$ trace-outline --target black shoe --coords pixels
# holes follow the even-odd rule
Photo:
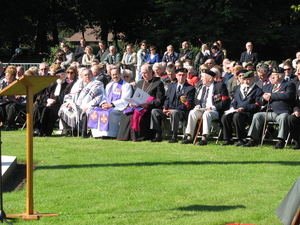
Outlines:
[[[167,143],[177,143],[178,141],[178,139],[177,138],[173,138]]]
[[[249,141],[245,144],[242,145],[242,147],[253,147],[257,146],[257,142],[255,140],[251,140]]]
[[[90,136],[90,135],[86,133],[82,133],[81,138],[89,138]]]
[[[185,139],[184,142],[183,140],[181,144],[192,144],[193,142],[193,140],[191,139]]]
[[[233,145],[238,147],[241,146],[242,146],[246,144],[246,141],[240,140],[238,142]]]
[[[273,149],[283,149],[285,144],[285,143],[286,142],[281,140],[277,142]]]
[[[221,146],[232,145],[235,143],[231,140],[227,140],[221,144]]]
[[[156,138],[155,136],[155,138],[150,141],[152,142],[162,142],[162,138],[157,136]]]
[[[203,140],[200,140],[198,144],[198,145],[202,146],[207,145],[207,141]]]
[[[11,131],[11,129],[8,125],[2,130],[5,131]]]
[[[294,141],[295,145],[291,148],[294,150],[300,149],[300,143],[299,145],[300,141],[298,140],[296,140]]]

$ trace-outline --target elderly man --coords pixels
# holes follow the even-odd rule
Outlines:
[[[150,128],[156,132],[156,135],[152,142],[161,142],[162,140],[161,134],[162,134],[161,124],[161,120],[170,117],[171,121],[171,129],[173,133],[172,138],[168,143],[174,143],[178,142],[177,135],[178,134],[179,122],[187,119],[188,114],[193,105],[195,92],[195,88],[186,82],[187,80],[187,69],[184,68],[175,70],[177,81],[177,83],[170,84],[166,95],[166,99],[163,106],[163,109],[153,109],[151,113],[151,123]]]
[[[193,53],[190,49],[189,51],[189,45],[187,41],[184,41],[182,44],[182,52],[179,53],[178,59],[183,62],[185,62],[187,60],[193,60]]]
[[[55,72],[55,74],[53,75],[61,77],[54,82],[46,88],[43,94],[39,99],[39,100],[35,102],[33,110],[34,128],[34,136],[39,136],[43,137],[46,136],[51,136],[55,124],[58,117],[58,111],[63,102],[64,97],[66,93],[68,84],[66,80],[67,75],[64,69],[60,69]]]
[[[47,76],[50,75],[49,72],[49,68],[48,64],[47,64],[44,62],[43,62],[39,64],[39,75],[43,76]]]
[[[258,62],[258,53],[254,52],[253,51],[253,44],[251,42],[247,42],[246,45],[246,51],[245,51],[241,53],[240,62],[242,63],[246,63],[251,62],[254,64],[255,68]]]
[[[163,83],[159,77],[153,77],[153,71],[150,64],[143,64],[141,68],[141,73],[144,79],[141,79],[137,82],[136,87],[139,88],[150,95],[147,101],[139,106],[130,105],[131,108],[125,110],[121,117],[120,127],[117,139],[120,140],[127,140],[140,141],[149,140],[153,138],[150,129],[150,122],[151,110],[155,108],[160,108],[163,104],[165,96],[165,92]]]
[[[111,78],[110,76],[104,73],[104,66],[100,64],[98,65],[92,66],[91,69],[93,75],[97,80],[102,82],[104,86],[105,89],[106,87],[106,85],[110,82]]]
[[[130,44],[129,43],[126,47],[126,51],[123,55],[122,61],[121,61],[123,68],[124,69],[128,69],[132,71],[133,72],[133,76],[135,79],[135,70],[136,72],[135,66],[137,62],[137,56],[135,52],[133,52],[132,45]]]
[[[264,86],[270,83],[269,74],[269,69],[268,65],[265,64],[263,65],[257,69],[257,75],[259,79],[255,82],[257,86],[261,88],[262,90],[263,86]]]
[[[215,82],[213,78],[217,75],[210,70],[206,69],[202,71],[202,77],[201,75],[202,84],[201,89],[196,96],[195,103],[195,109],[191,110],[188,117],[188,121],[185,133],[186,133],[187,137],[181,144],[188,144],[193,143],[193,137],[195,132],[195,128],[198,120],[202,118],[202,138],[198,144],[199,145],[207,145],[207,137],[210,132],[211,121],[219,119],[223,116],[224,111],[228,109],[230,104],[230,100],[227,88],[223,82]]]
[[[292,115],[289,115],[288,118],[288,122],[290,133],[290,139],[293,140],[294,140],[294,146],[291,148],[295,150],[298,149],[300,149],[300,87],[299,89],[300,83],[300,60],[298,60],[296,66],[297,68],[296,73],[298,77],[299,81],[296,84],[296,106],[294,107]]]
[[[274,148],[275,149],[280,149],[284,148],[285,142],[287,136],[288,130],[288,125],[287,118],[292,112],[294,106],[296,91],[295,84],[291,82],[284,80],[284,73],[283,69],[279,67],[280,68],[274,68],[270,77],[271,84],[265,85],[263,88],[264,93],[261,100],[260,105],[266,105],[268,113],[264,112],[259,112],[254,114],[251,125],[249,129],[248,135],[251,139],[242,147],[251,147],[256,146],[259,139],[261,135],[263,129],[264,121],[275,121],[279,123],[278,139],[279,139]]]
[[[116,62],[121,62],[122,58],[120,53],[116,51],[115,46],[110,46],[109,49],[109,53],[106,57],[102,63],[107,66],[111,64],[118,63]]]
[[[175,63],[175,61],[177,61],[179,55],[178,53],[174,51],[174,49],[172,45],[168,45],[167,47],[167,51],[164,54],[162,60],[162,62],[168,63],[171,62]]]
[[[16,69],[17,70],[16,73],[16,79],[20,79],[19,78],[24,75],[24,68],[21,66],[17,66]]]
[[[225,141],[220,145],[224,146],[227,145],[231,145],[234,143],[232,139],[232,132],[233,134],[232,126],[232,122],[235,127],[235,133],[237,137],[238,141],[234,146],[241,146],[245,144],[247,135],[245,128],[247,124],[251,124],[252,118],[254,113],[258,112],[260,108],[260,104],[259,101],[264,93],[255,83],[254,71],[249,71],[244,73],[241,80],[241,86],[240,84],[235,93],[234,100],[231,104],[231,108],[227,111],[225,113],[222,117],[221,121],[223,126],[223,138]]]
[[[116,138],[118,134],[119,126],[120,121],[122,113],[128,104],[124,99],[126,98],[130,98],[132,94],[132,88],[130,84],[121,79],[121,76],[119,67],[112,67],[111,72],[112,82],[109,83],[106,88],[106,94],[107,96],[105,100],[100,103],[100,107],[93,109],[89,114],[89,121],[88,128],[95,128],[92,131],[93,137],[98,138],[96,137],[109,138]]]
[[[65,96],[65,102],[60,108],[58,113],[64,128],[64,130],[68,130],[72,129],[72,131],[78,132],[82,131],[82,137],[84,138],[88,137],[87,132],[87,114],[93,107],[98,106],[100,102],[104,101],[106,97],[102,82],[95,79],[92,74],[91,70],[85,68],[81,70],[80,76],[81,78],[76,82],[72,88],[70,94]]]
[[[168,77],[164,80],[164,85],[166,93],[167,92],[169,85],[173,83],[177,82],[176,74],[175,72],[176,68],[175,70],[175,65],[173,64],[169,64],[171,65],[167,65],[166,69],[166,73]]]

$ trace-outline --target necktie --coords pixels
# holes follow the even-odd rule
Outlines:
[[[178,85],[177,90],[177,96],[181,95],[180,94],[181,89],[181,85]]]
[[[263,86],[264,85],[268,84],[268,80],[266,80],[263,82]]]
[[[207,88],[205,93],[202,105],[202,108],[206,108],[207,98],[208,98],[209,88]]]
[[[244,97],[246,98],[248,91],[248,87],[245,87],[243,91],[244,93]]]
[[[288,76],[284,79],[287,81],[291,80],[290,79]]]
[[[278,91],[277,88],[278,88],[278,84],[275,84],[272,91],[274,93]]]

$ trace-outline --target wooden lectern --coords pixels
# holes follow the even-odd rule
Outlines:
[[[21,214],[7,214],[7,217],[21,217],[25,220],[37,220],[41,216],[58,216],[58,214],[41,214],[33,211],[33,101],[34,95],[42,90],[48,86],[59,78],[58,76],[22,76],[11,84],[0,91],[0,95],[6,96],[13,95],[26,95],[26,111],[27,131],[26,144],[27,148],[26,165],[26,179],[27,183],[26,204],[26,211]]]

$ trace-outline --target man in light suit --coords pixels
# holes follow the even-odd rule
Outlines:
[[[126,47],[126,51],[123,55],[122,61],[121,61],[123,69],[127,69],[131,70],[133,74],[133,78],[135,78],[135,74],[136,68],[135,70],[135,65],[137,62],[137,55],[132,49],[132,45],[130,44],[129,43]]]
[[[287,118],[292,112],[295,103],[296,89],[295,84],[291,82],[284,80],[284,72],[282,68],[278,67],[279,68],[274,68],[270,77],[271,83],[263,87],[263,91],[264,93],[260,102],[261,105],[267,105],[269,101],[269,106],[268,113],[264,112],[259,112],[254,114],[248,134],[251,140],[242,146],[245,147],[252,147],[257,145],[257,142],[263,129],[265,119],[268,121],[275,121],[279,123],[278,137],[278,141],[273,149],[280,149],[284,148],[285,142],[288,132],[288,122]]]
[[[182,142],[182,144],[189,144],[193,143],[193,138],[195,131],[196,124],[199,119],[203,118],[202,129],[202,138],[198,144],[199,145],[207,145],[207,136],[209,135],[210,131],[211,122],[221,118],[225,110],[229,109],[230,104],[230,100],[228,90],[223,82],[215,82],[214,79],[216,75],[213,71],[206,69],[201,72],[202,89],[196,94],[195,99],[195,109],[191,110],[188,117],[188,121],[185,133],[187,134],[187,139]]]
[[[152,140],[152,142],[162,142],[161,132],[162,134],[161,124],[161,120],[170,117],[171,121],[171,125],[173,134],[172,138],[168,143],[174,143],[178,142],[177,135],[179,126],[179,122],[187,119],[188,114],[193,105],[195,93],[195,88],[186,82],[187,78],[187,68],[183,68],[175,70],[177,81],[177,83],[171,83],[169,87],[166,95],[166,99],[164,103],[163,109],[153,109],[151,113],[151,122],[150,129],[155,130],[156,134],[155,139]]]
[[[252,62],[254,65],[255,68],[258,62],[258,53],[254,52],[253,51],[253,44],[251,42],[247,42],[246,45],[246,51],[242,53],[241,54],[240,61],[241,63],[245,63]]]

